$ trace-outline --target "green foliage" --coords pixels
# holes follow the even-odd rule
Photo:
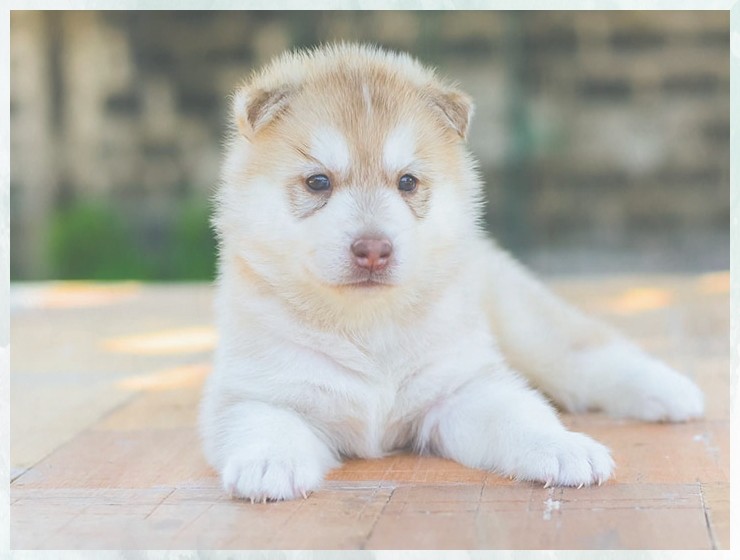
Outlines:
[[[173,279],[192,280],[213,279],[216,260],[216,242],[212,231],[209,225],[210,209],[207,203],[200,200],[192,199],[181,206],[172,229],[171,272]]]
[[[149,276],[145,261],[132,244],[120,217],[107,206],[98,202],[84,202],[59,212],[53,217],[49,232],[49,259],[52,277],[66,279],[86,278],[100,280],[127,278],[144,278]]]
[[[162,221],[163,237],[158,244],[150,243],[140,229],[147,227],[139,217],[128,215],[112,202],[88,201],[78,203],[64,210],[57,211],[51,223],[47,247],[50,266],[50,277],[61,279],[117,280],[122,279],[155,280],[210,280],[214,276],[216,252],[215,241],[208,222],[209,208],[205,200],[192,198],[173,207],[170,215],[156,218]]]

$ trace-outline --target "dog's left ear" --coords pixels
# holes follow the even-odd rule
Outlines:
[[[287,106],[289,99],[290,91],[287,87],[268,90],[244,86],[233,94],[232,108],[233,116],[240,133],[248,140],[252,140],[259,131],[276,118]]]
[[[430,88],[428,93],[431,104],[436,110],[440,112],[446,123],[452,127],[462,139],[466,139],[471,119],[474,112],[474,104],[471,98],[466,94],[461,91],[454,89],[450,89]]]

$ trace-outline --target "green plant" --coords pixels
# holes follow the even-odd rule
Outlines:
[[[214,278],[216,256],[216,241],[209,224],[210,207],[207,202],[198,198],[191,198],[178,208],[171,230],[171,243],[170,268],[169,273],[172,278],[187,280],[205,280]]]
[[[58,212],[53,216],[49,231],[48,246],[48,255],[52,277],[63,279],[76,279],[83,278],[99,280],[106,280],[130,278],[147,279],[151,277],[151,268],[142,252],[135,246],[120,216],[108,204],[98,201],[85,201]]]

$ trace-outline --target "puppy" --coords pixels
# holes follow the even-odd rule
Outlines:
[[[233,133],[228,143],[213,221],[221,242],[216,308],[219,337],[214,370],[206,384],[201,413],[201,433],[207,459],[220,474],[224,488],[234,495],[255,500],[294,499],[316,488],[343,457],[378,458],[403,448],[433,454],[523,480],[570,486],[600,483],[611,476],[614,465],[608,449],[587,436],[566,430],[546,397],[567,411],[602,410],[611,415],[653,421],[683,421],[703,414],[703,396],[695,384],[629,342],[606,325],[585,316],[560,300],[483,234],[481,226],[481,182],[465,140],[474,106],[468,96],[410,57],[366,46],[342,44],[284,55],[250,78],[233,96]]]

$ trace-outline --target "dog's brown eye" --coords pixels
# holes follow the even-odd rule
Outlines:
[[[404,192],[411,192],[415,190],[417,185],[417,179],[413,176],[408,174],[404,174],[399,180],[398,189]]]
[[[306,185],[313,191],[323,191],[327,190],[331,187],[331,183],[329,179],[326,175],[321,174],[317,174],[309,177],[306,181]]]

